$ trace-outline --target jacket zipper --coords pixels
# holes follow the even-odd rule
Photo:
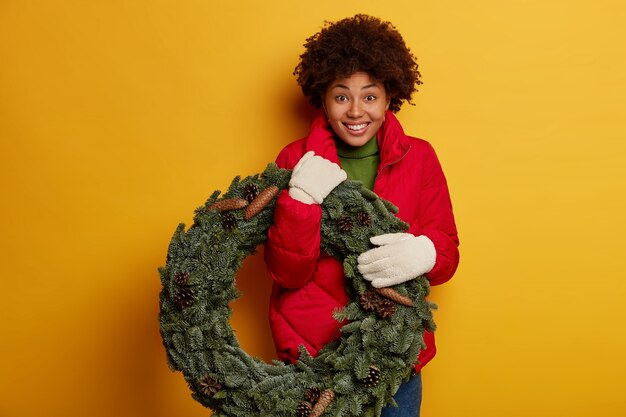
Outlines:
[[[393,162],[387,164],[380,168],[379,174],[381,172],[385,169],[397,163],[403,159],[409,152],[411,148],[411,145],[409,145],[405,153],[398,159]]]

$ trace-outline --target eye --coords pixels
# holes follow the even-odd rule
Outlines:
[[[337,95],[335,98],[336,101],[342,103],[340,102],[344,102],[348,101],[348,99],[345,95]]]
[[[372,95],[368,95],[365,97],[365,101],[369,101],[370,102],[376,100],[376,96]]]

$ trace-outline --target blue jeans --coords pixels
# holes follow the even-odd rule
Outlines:
[[[384,407],[381,413],[381,417],[419,417],[422,395],[422,388],[421,373],[418,373],[402,384],[394,396],[394,399],[398,405],[398,407],[388,406]]]

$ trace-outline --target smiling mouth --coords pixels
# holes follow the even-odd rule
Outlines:
[[[344,126],[348,129],[352,131],[358,131],[363,129],[367,127],[369,123],[362,123],[360,124],[344,124]]]

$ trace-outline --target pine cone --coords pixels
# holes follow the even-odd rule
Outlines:
[[[258,195],[260,191],[260,190],[257,184],[252,183],[247,185],[246,185],[243,191],[243,196],[245,200],[249,203],[253,201]]]
[[[208,375],[206,375],[199,381],[199,385],[201,393],[208,396],[212,396],[216,393],[222,388],[220,384]]]
[[[370,226],[372,222],[372,218],[370,214],[366,212],[359,212],[357,216],[357,218],[360,224],[364,226]]]
[[[308,417],[311,412],[312,406],[313,405],[309,402],[307,401],[303,401],[298,404],[296,411],[297,416],[300,417]]]
[[[360,303],[363,309],[367,311],[373,311],[377,309],[379,304],[382,300],[380,296],[373,291],[367,290],[361,295],[360,299]]]
[[[225,230],[230,231],[234,230],[237,226],[237,221],[235,216],[231,213],[226,213],[222,215],[222,225]]]
[[[347,216],[344,215],[337,220],[338,229],[343,232],[349,232],[353,227],[353,222],[351,218]]]
[[[376,385],[380,382],[381,378],[381,372],[379,368],[374,365],[370,365],[368,375],[363,379],[363,383],[368,387],[372,387]]]
[[[374,291],[384,297],[404,306],[411,307],[413,306],[413,301],[409,297],[402,295],[394,289],[390,287],[385,287],[381,288],[375,288]]]
[[[220,212],[234,210],[242,208],[247,206],[249,204],[246,200],[239,198],[228,198],[230,199],[225,199],[217,202],[208,207],[207,211],[216,210]]]
[[[245,219],[248,220],[262,211],[273,198],[277,195],[279,191],[278,187],[274,186],[269,186],[258,194],[255,198],[246,209],[245,215]]]
[[[186,287],[179,289],[174,298],[174,300],[177,306],[182,309],[188,307],[193,304],[194,300],[194,293],[193,289]]]
[[[320,389],[318,388],[308,388],[305,392],[305,396],[306,400],[312,403],[314,403],[319,399],[320,395]]]
[[[382,318],[388,318],[392,316],[395,312],[396,310],[396,305],[393,301],[386,299],[382,299],[379,303],[376,308],[376,313]]]
[[[327,389],[322,391],[320,395],[320,399],[318,401],[313,407],[309,416],[310,417],[320,417],[324,412],[327,407],[332,401],[334,398],[334,393],[332,389]]]
[[[180,286],[184,286],[188,283],[189,273],[187,272],[177,272],[174,277],[174,281],[176,285]]]

